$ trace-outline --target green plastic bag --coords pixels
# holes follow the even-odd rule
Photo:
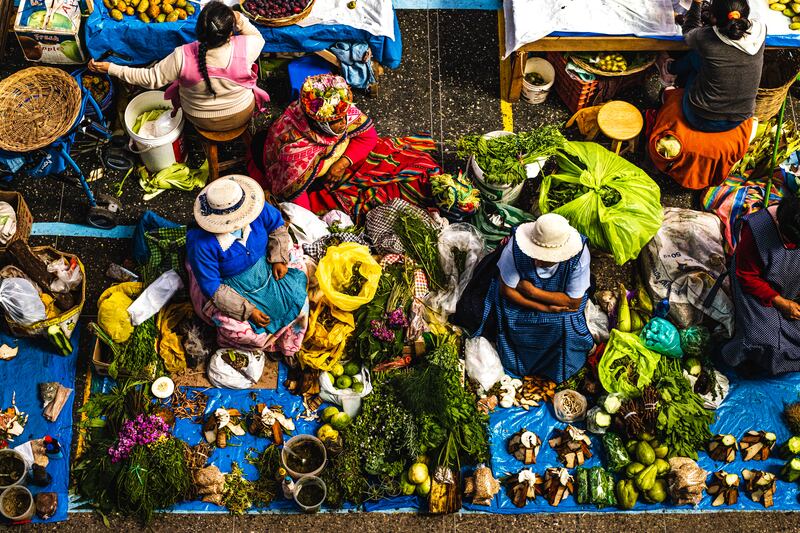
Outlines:
[[[626,160],[595,143],[583,142],[568,142],[556,156],[559,172],[543,178],[538,206],[542,213],[554,212],[567,218],[573,227],[588,237],[592,246],[612,253],[618,265],[637,257],[645,244],[650,241],[660,228],[663,217],[659,187],[645,172]],[[564,184],[573,184],[574,194],[564,194]],[[603,195],[607,202],[616,201],[614,205],[605,205],[602,199]],[[582,194],[580,187],[586,188]],[[566,198],[566,203],[559,205]]]
[[[645,347],[637,335],[613,329],[611,333],[604,353],[598,365],[598,373],[600,381],[606,391],[610,393],[619,393],[628,398],[633,398],[641,396],[641,389],[650,384],[654,372],[659,362],[661,356]],[[630,380],[635,378],[635,384]]]
[[[675,358],[679,358],[683,356],[683,351],[681,347],[681,338],[678,330],[673,324],[666,320],[658,317],[653,317],[645,326],[640,333],[640,337],[646,347],[651,350],[669,357]]]
[[[478,231],[483,237],[486,244],[486,249],[490,250],[495,248],[503,239],[511,234],[513,228],[525,222],[533,221],[534,217],[530,214],[522,210],[506,204],[484,201],[481,205],[472,222]]]

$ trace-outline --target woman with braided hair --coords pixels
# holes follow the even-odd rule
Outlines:
[[[257,60],[265,42],[258,30],[244,17],[217,0],[205,5],[198,17],[196,28],[197,41],[177,48],[167,57],[150,68],[130,68],[106,62],[90,61],[89,68],[96,72],[108,73],[129,83],[151,89],[156,89],[170,84],[165,96],[176,108],[180,106],[187,119],[199,128],[214,131],[226,131],[238,128],[248,122],[257,107],[260,111],[269,99],[267,93],[257,87]]]

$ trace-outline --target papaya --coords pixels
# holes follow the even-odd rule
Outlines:
[[[116,9],[112,9],[110,13],[111,18],[115,20],[119,21],[123,20],[123,13]]]

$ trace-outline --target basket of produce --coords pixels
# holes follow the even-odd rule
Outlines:
[[[60,69],[48,67],[30,67],[14,73],[0,82],[0,149],[16,152],[28,152],[47,146],[69,131],[77,119],[81,109],[82,94],[79,85],[73,77]]]
[[[8,248],[8,252],[27,277],[34,282],[46,309],[52,309],[45,319],[26,324],[12,318],[8,312],[5,316],[11,333],[18,337],[30,337],[42,335],[50,336],[57,344],[60,330],[68,340],[75,328],[85,302],[86,279],[84,266],[78,257],[72,254],[61,252],[49,246],[43,246],[31,248],[21,241],[14,241]],[[80,279],[79,283],[72,290],[55,290],[67,288],[58,284],[61,278],[50,272],[54,264],[63,259],[69,271],[75,274],[74,279]],[[71,346],[65,346],[61,353],[66,356],[71,350]]]
[[[789,90],[800,72],[800,62],[794,56],[789,54],[784,50],[766,53],[760,84],[756,98],[754,115],[762,124],[777,115],[787,96]]]
[[[127,17],[134,17],[147,24],[152,23],[175,22],[187,19],[195,13],[195,6],[187,0],[103,0],[104,5],[108,11],[109,16],[114,20],[121,21]]]
[[[261,25],[273,27],[283,27],[296,24],[308,16],[310,13],[314,4],[314,0],[241,0],[240,5],[243,13],[254,22]]]
[[[104,112],[109,109],[113,102],[114,91],[113,90],[113,85],[109,76],[105,74],[91,73],[85,69],[81,69],[71,73],[84,89],[90,92],[93,98]]]
[[[607,52],[592,54],[571,54],[569,60],[582,69],[595,75],[607,77],[626,76],[642,72],[654,65],[657,57],[653,54],[644,54],[640,53],[630,54]]]
[[[545,126],[529,132],[514,133],[503,131],[490,132],[484,135],[471,135],[460,138],[457,144],[459,157],[469,157],[469,171],[476,186],[484,197],[491,201],[512,204],[517,200],[526,179],[536,177],[547,159],[554,154],[564,144],[564,138],[556,126]]]
[[[8,245],[17,240],[27,241],[32,229],[33,217],[23,197],[20,193],[12,191],[0,191],[0,202],[8,203],[14,210],[16,217],[16,231],[4,244],[0,244],[0,253],[4,253]],[[0,215],[0,230],[6,225],[2,220],[2,215]]]

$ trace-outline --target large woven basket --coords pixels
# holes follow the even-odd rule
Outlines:
[[[278,18],[269,18],[248,12],[245,7],[246,0],[240,0],[240,7],[243,13],[254,22],[261,25],[272,27],[283,27],[296,24],[307,17],[310,13],[314,4],[315,0],[310,0],[305,8],[300,13],[286,17]]]
[[[630,75],[645,71],[655,63],[657,57],[653,56],[652,59],[634,67],[620,72],[614,72],[606,71],[593,67],[592,65],[573,55],[569,59],[578,67],[586,71],[599,76],[608,77],[617,77]]]
[[[4,244],[0,245],[0,253],[4,253],[8,245],[17,240],[22,240],[27,242],[32,229],[33,217],[23,197],[20,193],[13,191],[0,191],[0,201],[8,203],[15,210],[16,218],[16,233]]]
[[[15,73],[0,82],[0,149],[16,152],[28,152],[47,146],[69,131],[74,124],[80,112],[82,96],[81,90],[75,79],[64,71],[50,67],[31,67]]]
[[[796,77],[800,72],[798,72],[786,83],[780,87],[776,88],[758,88],[755,106],[754,115],[760,123],[765,123],[779,112],[782,105]]]

